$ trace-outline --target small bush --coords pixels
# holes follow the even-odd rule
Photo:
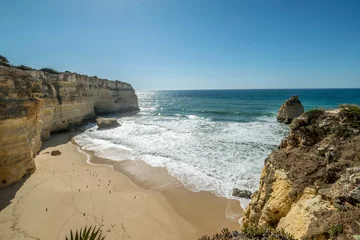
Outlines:
[[[59,74],[59,72],[53,69],[49,68],[43,68],[39,70],[45,72],[52,74]]]
[[[342,138],[347,138],[351,136],[353,132],[347,125],[339,125],[335,128],[335,132],[334,130],[336,136]]]
[[[218,233],[210,237],[206,235],[198,239],[199,240],[230,240],[234,238],[235,237],[241,235],[236,231],[231,232],[226,228],[222,230],[220,234]]]
[[[356,105],[342,105],[340,110],[340,114],[339,115],[344,118],[345,118],[346,123],[348,123],[350,127],[357,129],[360,129],[360,107],[359,107]]]
[[[330,228],[328,232],[329,235],[329,239],[332,239],[337,236],[341,234],[342,232],[343,234],[343,225],[341,224],[336,225],[331,227]]]
[[[252,226],[245,228],[243,231],[244,234],[251,239],[268,239],[287,240],[295,240],[295,238],[290,234],[285,232],[283,229],[281,230],[280,231],[269,228],[261,227],[250,227]]]
[[[0,55],[0,61],[4,61],[3,62],[9,63],[8,59],[4,56],[2,55]]]
[[[0,60],[0,65],[10,67],[12,66],[7,62]]]
[[[322,109],[313,109],[306,111],[304,114],[311,122],[316,121],[319,117],[320,116],[324,114],[326,112]]]
[[[18,65],[20,66],[13,66],[16,68],[22,70],[33,70],[33,68],[23,65]]]

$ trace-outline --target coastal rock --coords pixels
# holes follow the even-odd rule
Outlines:
[[[285,102],[280,108],[278,111],[277,118],[278,122],[289,124],[293,121],[292,120],[298,117],[302,114],[304,113],[304,108],[300,101],[298,96],[292,96],[292,97],[285,101]]]
[[[37,113],[40,109],[40,102],[37,100],[31,100],[25,101],[21,100],[15,101],[10,100],[6,101],[0,100],[0,180],[0,187],[7,185],[20,180],[25,176],[34,172],[35,170],[35,164],[33,160],[40,150],[41,144],[40,134],[41,134],[43,124],[41,120],[38,120]]]
[[[41,145],[41,141],[49,137],[50,133],[69,129],[95,118],[98,114],[138,110],[138,99],[131,85],[124,82],[107,80],[69,72],[53,74],[35,70],[26,71],[10,67],[0,66],[0,175],[1,179],[0,188],[18,181],[35,170],[34,158],[39,152]]]
[[[53,150],[55,151],[51,151],[51,155],[54,156],[61,155],[61,152],[58,150]]]
[[[316,190],[312,189],[305,189],[303,194],[301,198],[292,206],[290,210],[285,217],[281,218],[277,226],[277,230],[286,229],[286,231],[295,237],[296,239],[312,237],[313,236],[321,236],[329,230],[328,222],[327,218],[331,216],[336,209],[328,202],[323,200],[320,195],[316,195]]]
[[[120,126],[120,125],[117,120],[116,118],[97,118],[96,120],[98,128],[98,129],[102,129],[115,128],[119,126]]]
[[[251,194],[252,194],[250,191],[246,190],[241,190],[237,188],[234,188],[232,194],[233,196],[242,198],[246,198],[250,199],[251,198]]]
[[[259,189],[252,195],[251,202],[245,211],[242,229],[251,226],[267,226],[278,230],[282,229],[298,239],[329,239],[329,233],[338,226],[343,226],[343,232],[339,233],[335,239],[351,239],[352,235],[360,232],[360,225],[354,223],[360,219],[360,188],[358,184],[360,169],[360,126],[359,122],[360,116],[360,107],[344,107],[336,111],[315,110],[306,112],[292,122],[289,135],[282,142],[278,150],[272,152],[266,160],[261,176]]]

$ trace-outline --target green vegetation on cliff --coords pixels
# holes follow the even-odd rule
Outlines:
[[[13,66],[16,68],[22,70],[35,70],[32,68],[24,65],[20,65],[18,66]]]
[[[256,227],[250,226],[252,227],[248,227],[244,228],[242,232],[240,233],[236,231],[231,232],[227,229],[226,228],[221,231],[221,233],[218,233],[210,237],[206,235],[201,238],[197,239],[200,240],[249,240],[253,239],[262,240],[295,240],[295,238],[283,230],[278,231],[270,228],[260,227]]]
[[[23,65],[19,65],[17,66],[11,65],[9,61],[5,56],[1,55],[0,56],[0,65],[9,67],[13,67],[18,69],[27,71],[28,70],[37,70],[30,67]],[[43,68],[39,70],[45,72],[52,74],[58,74],[61,73],[53,69],[49,68]],[[71,72],[67,71],[65,71],[69,73]]]
[[[1,55],[0,56],[0,65],[6,66],[10,67],[11,66],[8,60],[5,56]]]
[[[41,69],[40,70],[40,71],[45,72],[52,74],[59,74],[59,72],[53,69],[49,68],[43,68]]]

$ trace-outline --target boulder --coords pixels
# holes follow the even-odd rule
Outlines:
[[[120,126],[120,125],[117,120],[116,118],[97,118],[96,120],[98,127],[98,129],[102,129],[115,128],[119,126]]]
[[[298,96],[292,96],[292,97],[285,101],[285,102],[279,109],[277,116],[277,121],[282,123],[289,124],[293,121],[292,120],[298,117],[302,114],[304,113],[304,108],[300,101]]]
[[[250,191],[246,190],[241,190],[237,188],[234,188],[233,191],[232,195],[236,197],[245,198],[246,198],[250,199],[252,194]]]
[[[61,152],[58,150],[53,150],[55,151],[51,151],[51,155],[54,156],[61,155]]]

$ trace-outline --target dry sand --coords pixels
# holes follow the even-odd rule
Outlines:
[[[196,239],[205,234],[212,234],[226,227],[230,229],[239,229],[238,220],[242,212],[238,201],[221,198],[207,192],[196,193],[186,189],[175,179],[169,176],[165,168],[153,168],[141,161],[130,161],[116,162],[86,154],[69,141],[69,136],[65,134],[57,134],[43,144],[43,149],[35,159],[37,168],[36,172],[29,177],[20,182],[0,190],[0,240],[23,239],[39,239],[43,240],[64,239],[71,229],[78,229],[87,225],[101,226],[103,231],[107,235],[106,240],[125,239]],[[57,156],[52,156],[48,153],[53,150],[60,150],[62,154]]]

